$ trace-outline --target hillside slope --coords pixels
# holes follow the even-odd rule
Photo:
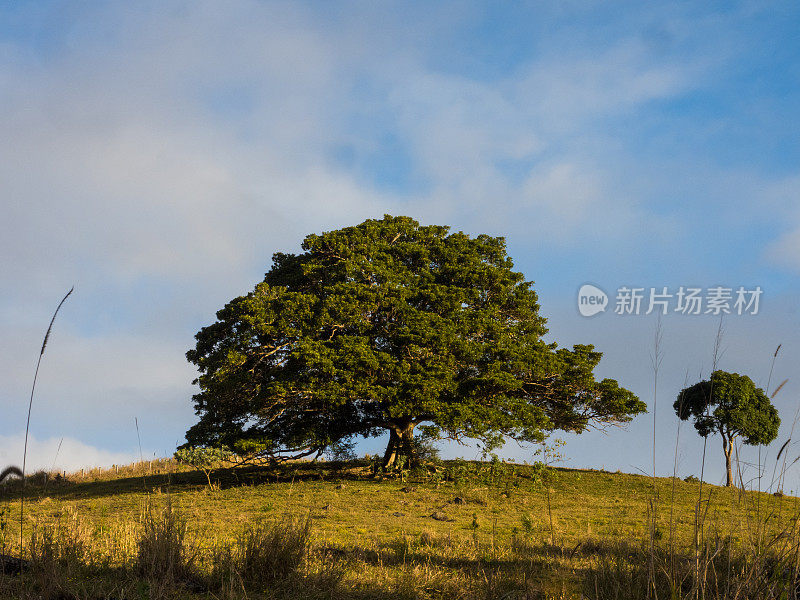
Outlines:
[[[731,565],[740,565],[742,585],[757,575],[746,573],[747,564],[789,562],[795,551],[798,499],[702,485],[683,481],[609,472],[559,469],[544,471],[534,466],[451,461],[413,476],[393,477],[375,476],[369,463],[293,463],[274,469],[250,467],[213,472],[211,489],[203,473],[188,471],[168,460],[153,465],[138,465],[46,481],[42,475],[28,483],[25,522],[26,553],[41,563],[43,547],[50,542],[51,582],[42,581],[41,569],[34,568],[23,577],[0,575],[1,589],[15,598],[24,582],[39,594],[49,586],[65,597],[178,597],[527,598],[603,597],[634,598],[654,581],[658,586],[722,586],[723,580],[695,582],[701,560],[713,566],[728,550],[724,586],[731,590]],[[274,540],[275,531],[302,535],[300,523],[310,518],[310,539],[301,540],[303,559],[288,573],[258,581],[240,575],[248,571],[240,557],[255,530],[274,538],[261,538],[262,552],[280,557],[287,543]],[[158,536],[158,528],[190,557],[182,576],[163,576],[142,567],[142,539]],[[0,487],[2,554],[19,553],[19,484]],[[83,590],[75,589],[77,572]]]

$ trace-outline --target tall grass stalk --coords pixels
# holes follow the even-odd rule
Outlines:
[[[147,491],[146,475],[144,467],[143,453],[142,451],[141,440],[138,423],[138,417],[135,417],[135,425],[137,436],[138,444],[140,455],[140,464],[142,468],[142,477],[143,491]]]
[[[653,350],[651,356],[651,362],[653,373],[653,423],[652,446],[652,472],[653,496],[651,504],[652,508],[650,532],[650,557],[649,566],[651,579],[655,582],[655,547],[657,526],[658,502],[658,494],[656,474],[656,454],[657,446],[656,442],[657,426],[657,399],[659,370],[663,359],[662,346],[663,331],[661,313],[659,311],[653,339]],[[648,586],[647,598],[651,598],[651,590]],[[656,593],[654,586],[652,592]]]
[[[662,346],[663,332],[661,314],[659,311],[654,333],[653,346],[653,351],[651,355],[651,362],[653,373],[653,429],[652,452],[653,476],[654,490],[656,482],[656,444],[657,422],[656,418],[657,414],[657,402],[658,380],[659,371],[663,358]]]
[[[781,348],[782,344],[779,344],[776,349],[773,355],[771,362],[770,369],[767,382],[766,390],[768,395],[770,393],[770,389],[771,381],[777,356]],[[760,443],[758,449],[758,492],[762,491],[761,487],[762,469],[761,453],[762,449]]]
[[[669,542],[668,542],[670,562],[669,568],[671,574],[675,574],[675,522],[674,518],[675,498],[680,436],[682,419],[678,419],[676,432],[675,445],[671,490],[670,505],[669,528]],[[685,390],[689,384],[689,375],[688,370],[685,373],[684,384],[681,390]],[[678,400],[679,404],[679,412],[682,412],[683,393],[681,393]]]
[[[710,492],[705,511],[703,509],[703,488],[705,461],[707,452],[707,436],[704,436],[700,476],[698,486],[698,499],[695,510],[694,531],[694,571],[695,581],[704,582],[700,572],[701,552],[701,541],[704,537],[704,524],[710,502]],[[711,371],[712,375],[710,379],[711,383],[709,392],[710,396],[706,403],[706,415],[708,416],[709,407],[713,394],[713,374],[723,353],[722,342],[724,336],[723,315],[720,315],[720,320],[715,338]],[[703,597],[704,588],[698,587],[695,591],[695,598]]]
[[[786,470],[792,465],[790,464],[787,468],[788,445],[791,441],[794,435],[794,431],[798,422],[800,419],[800,405],[798,405],[793,420],[789,438],[786,443],[786,450],[783,455],[783,461],[779,477],[778,488],[782,493],[785,480]],[[771,398],[774,398],[781,390],[788,380],[784,380],[773,392]],[[799,459],[795,459],[792,464],[798,460]]]
[[[41,361],[49,339],[55,319],[61,307],[74,290],[74,285],[62,299],[58,305],[52,317],[46,332],[37,362],[36,368],[31,391],[27,416],[24,445],[22,474],[22,489],[20,501],[20,551],[22,551],[23,543],[24,510],[25,490],[25,480],[28,438],[33,399]]]

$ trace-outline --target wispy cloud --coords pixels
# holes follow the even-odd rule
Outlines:
[[[767,255],[779,265],[786,266],[796,271],[800,271],[800,224],[795,229],[782,235],[773,243],[768,248]]]
[[[781,230],[767,246],[765,250],[766,258],[779,267],[784,267],[796,272],[800,271],[800,204],[798,200],[800,196],[800,175],[780,179],[767,186],[759,196],[759,205],[763,211],[772,214],[779,215],[783,223]]]

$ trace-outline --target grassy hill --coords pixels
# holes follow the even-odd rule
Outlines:
[[[0,595],[4,598],[506,598],[665,598],[792,598],[798,577],[798,499],[638,475],[505,464],[450,461],[404,476],[375,476],[369,462],[287,464],[277,468],[242,467],[214,472],[210,488],[204,473],[188,470],[170,461],[46,479],[42,473],[28,481],[23,554],[32,564],[22,575],[0,574]],[[19,556],[19,481],[0,487],[0,554]]]

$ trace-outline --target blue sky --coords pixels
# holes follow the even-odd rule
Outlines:
[[[469,232],[505,236],[516,267],[535,283],[554,340],[563,345],[593,343],[606,354],[599,371],[632,389],[652,406],[652,316],[579,316],[575,296],[582,283],[593,282],[612,294],[620,286],[762,286],[761,314],[727,317],[720,367],[746,373],[765,386],[773,350],[782,343],[772,382],[791,379],[775,399],[785,422],[779,441],[787,439],[797,402],[800,246],[800,42],[800,9],[792,2],[689,3],[589,2],[483,3],[235,2],[0,3],[0,187],[3,218],[0,222],[0,333],[6,342],[0,350],[0,462],[19,462],[28,390],[44,328],[55,305],[71,284],[77,288],[60,315],[42,369],[32,423],[34,463],[49,466],[63,437],[58,463],[67,468],[129,460],[139,454],[134,419],[139,420],[145,454],[169,455],[192,422],[192,370],[183,357],[195,334],[228,299],[249,291],[269,267],[272,252],[297,250],[304,236],[392,213]],[[685,381],[708,375],[718,321],[712,317],[671,314],[664,319],[664,354],[655,413],[659,472],[672,472],[677,430],[670,404]],[[638,471],[651,464],[652,412],[622,430],[567,437],[568,465]],[[700,440],[687,425],[678,438],[679,471],[698,474]],[[721,451],[713,438],[709,478],[722,478]],[[530,459],[530,451],[506,448],[507,455]],[[474,449],[446,449],[473,456]]]

